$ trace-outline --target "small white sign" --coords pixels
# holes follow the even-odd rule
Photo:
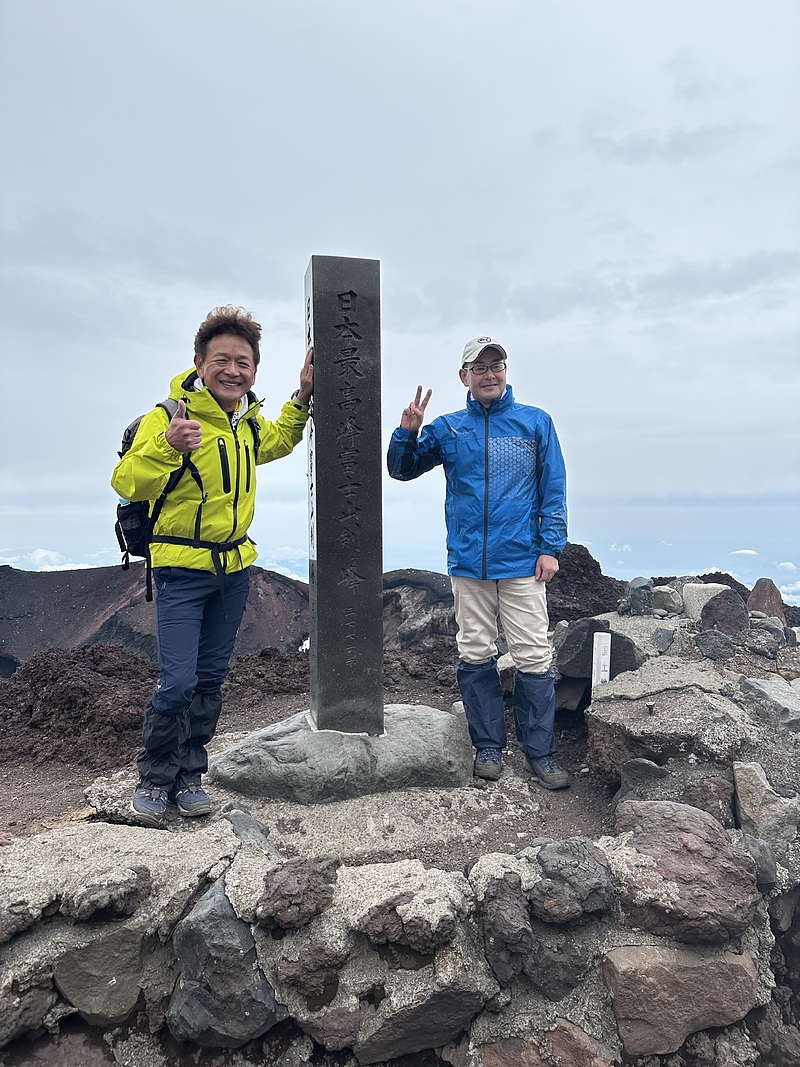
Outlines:
[[[592,687],[608,683],[610,678],[611,633],[595,632],[593,640],[592,683]]]

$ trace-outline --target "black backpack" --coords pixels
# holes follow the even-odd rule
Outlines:
[[[183,465],[172,473],[156,502],[144,501],[121,501],[117,504],[115,530],[122,556],[122,569],[127,570],[130,565],[130,556],[146,559],[146,600],[152,600],[151,566],[149,546],[153,529],[167,496],[177,484],[186,469],[186,456]],[[123,433],[118,455],[121,459],[132,447],[136,433],[144,415],[140,415],[128,425]],[[164,410],[171,421],[178,409],[178,402],[170,397],[156,405]]]
[[[243,543],[244,538],[223,547],[199,540],[200,516],[204,499],[203,488],[199,473],[187,453],[183,458],[182,466],[173,471],[160,495],[156,501],[121,501],[117,504],[115,531],[122,555],[122,569],[127,570],[130,565],[130,556],[144,558],[146,562],[146,601],[152,601],[152,571],[150,549],[154,528],[168,494],[175,488],[185,471],[189,469],[199,488],[201,501],[197,519],[197,532],[195,538],[157,537],[158,541],[209,548],[213,553],[221,548]],[[123,433],[118,455],[121,459],[131,448],[142,419],[145,415],[140,415],[129,424]],[[164,410],[171,422],[178,409],[178,402],[170,397],[156,405]],[[260,447],[260,428],[256,418],[252,417],[247,420],[251,426],[254,440],[254,452],[257,457]]]

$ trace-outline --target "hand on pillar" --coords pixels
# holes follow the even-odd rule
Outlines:
[[[313,394],[314,375],[313,358],[313,347],[309,347],[305,359],[300,375],[300,387],[293,397],[299,404],[307,405]]]

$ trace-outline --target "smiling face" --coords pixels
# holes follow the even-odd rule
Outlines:
[[[461,369],[460,374],[461,381],[471,392],[474,398],[485,407],[489,407],[493,401],[502,396],[506,386],[506,369],[495,371],[491,370],[492,365],[506,361],[504,354],[492,347],[486,347],[474,362]]]
[[[222,408],[229,413],[235,411],[239,401],[253,386],[256,375],[256,366],[252,347],[245,339],[233,334],[223,333],[215,336],[207,344],[204,356],[195,356],[195,366],[205,386],[214,396]]]

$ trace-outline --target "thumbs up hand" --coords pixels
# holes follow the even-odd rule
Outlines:
[[[184,453],[188,453],[199,447],[202,441],[202,431],[200,423],[187,417],[185,402],[181,399],[178,403],[178,408],[171,420],[165,434],[168,443],[177,451]]]

